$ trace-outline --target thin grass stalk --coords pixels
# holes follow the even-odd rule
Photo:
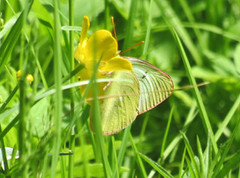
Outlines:
[[[204,158],[202,148],[201,143],[198,136],[197,137],[197,146],[198,152],[200,163],[200,176],[205,176],[208,174],[205,172],[206,168],[204,162]]]
[[[152,12],[151,14],[153,5],[153,0],[150,1],[149,9],[148,20],[147,31],[146,33],[144,46],[142,55],[144,56],[145,54],[146,56],[146,54],[148,50],[150,39],[151,30],[152,18]],[[147,56],[144,57],[145,60]]]
[[[160,155],[160,159],[164,159],[163,156],[165,148],[165,146],[166,142],[170,127],[173,114],[174,108],[175,107],[172,107],[170,112],[167,125],[164,135],[163,139],[162,144]]]
[[[105,140],[108,144],[108,156],[109,164],[111,168],[112,172],[113,170],[113,165],[115,164],[114,155],[114,151],[116,150],[112,149],[116,147],[113,145],[115,144],[115,140],[111,137],[113,136],[108,136],[104,138],[106,139]]]
[[[82,150],[80,150],[84,153],[83,155],[83,162],[84,174],[83,174],[85,178],[88,178],[89,177],[89,173],[88,160],[87,154],[84,154],[87,153],[86,147],[85,149],[86,144],[84,136],[81,132],[82,124],[83,123],[79,121],[78,123],[77,121],[77,126],[79,133],[80,131],[79,138],[81,144]],[[81,119],[83,119],[83,115],[84,116],[82,113]]]
[[[239,95],[232,106],[232,108],[231,108],[223,121],[220,125],[219,128],[216,133],[215,136],[216,141],[218,140],[223,133],[231,119],[232,119],[234,114],[237,110],[238,108],[239,110],[240,100],[240,95]]]
[[[164,151],[165,147],[165,146],[167,138],[167,137],[169,130],[172,118],[174,107],[171,108],[173,109],[171,109],[167,125],[166,130],[164,134],[163,141],[162,140],[162,145],[161,149],[160,156],[158,159],[157,163],[159,163],[159,164],[165,160],[164,153],[165,155],[165,149]],[[155,170],[151,170],[150,174],[155,174],[156,171]],[[173,149],[176,148],[175,145],[171,148]],[[179,138],[178,142],[180,140],[180,136]],[[176,141],[175,143],[178,144]],[[175,138],[177,138],[176,136]],[[173,143],[175,142],[171,142]]]
[[[150,112],[147,112],[145,115],[142,126],[141,125],[141,130],[139,138],[139,144],[140,142],[139,150],[142,150],[142,144],[140,143],[143,143],[144,138],[147,125],[149,120],[150,114]]]
[[[199,89],[196,87],[194,87],[193,90],[194,90],[195,98],[196,98],[199,109],[205,130],[207,136],[209,131],[210,131],[211,140],[214,150],[215,153],[219,152],[218,151],[218,149],[216,141],[214,137],[213,131],[207,114],[205,107],[203,103],[202,98],[200,94]],[[191,85],[197,85],[196,82],[195,78],[193,76],[190,64],[187,57],[181,42],[175,30],[171,29],[171,31],[173,34],[173,35],[175,38],[181,53],[182,58],[184,65],[186,71]]]
[[[67,177],[66,169],[67,171],[66,166],[66,160],[64,156],[60,156],[59,161],[60,159],[61,167],[61,172],[60,170],[61,174],[61,177]]]
[[[14,96],[18,90],[19,89],[19,85],[16,85],[12,92],[11,93],[6,100],[2,105],[0,108],[0,113],[3,112],[8,103],[9,103]]]
[[[98,85],[96,81],[97,77],[98,68],[100,60],[96,58],[97,50],[98,50],[96,45],[97,43],[95,40],[93,50],[92,52],[94,57],[93,70],[94,68],[93,75],[92,87],[93,89],[93,99],[94,97],[93,104],[92,108],[93,107],[92,111],[93,111],[92,115],[93,119],[92,126],[95,133],[96,149],[96,162],[100,163],[102,162],[104,169],[105,173],[105,177],[112,177],[112,174],[108,159],[107,158],[106,148],[105,146],[103,134],[102,132],[101,119],[100,109],[98,97]],[[93,6],[93,11],[96,12],[96,8],[95,6],[97,3],[93,0],[92,0]],[[94,31],[95,31],[97,23],[96,20],[93,24],[93,27]]]
[[[28,14],[33,2],[33,0],[27,0],[24,6],[24,10],[22,11],[14,25],[8,35],[3,42],[0,47],[0,73],[5,65],[8,61],[9,60],[9,56],[12,54],[12,50],[13,50],[15,46],[18,41],[19,36],[20,37],[27,15]],[[11,8],[12,11],[15,15],[15,11]],[[12,6],[10,4],[10,3],[8,3],[10,7]],[[20,61],[22,60],[20,57]],[[21,54],[20,55],[21,57]]]
[[[105,21],[105,29],[110,30],[110,4],[109,0],[104,0],[105,6],[105,11],[104,9],[105,17],[104,15]]]
[[[24,54],[25,42],[25,38],[23,33],[21,33],[20,39],[20,43],[21,49],[19,61],[19,68],[22,69],[23,69],[23,64],[24,60],[23,62]],[[23,23],[23,27],[24,29],[24,25]]]
[[[3,167],[4,165],[4,170],[7,172],[9,168],[8,165],[6,151],[4,142],[4,138],[0,138],[1,147],[1,151],[2,155],[1,154],[0,156],[2,156],[3,160],[2,161]],[[0,132],[2,132],[2,127],[0,123]]]
[[[13,13],[16,14],[16,13],[12,6],[8,0],[6,0],[6,2]]]
[[[180,36],[184,43],[186,45],[194,59],[197,64],[200,65],[202,64],[202,60],[200,55],[197,49],[191,39],[190,36],[183,26],[182,23],[177,15],[170,5],[168,1],[164,0],[159,0],[155,1],[158,7],[162,13],[164,20],[168,21],[168,23],[172,25],[169,26],[173,26],[177,29],[176,30]]]
[[[97,42],[95,40],[94,45],[92,52],[94,57],[93,69],[94,69],[90,83],[87,85],[91,85],[91,86],[93,89],[92,93],[93,97],[91,112],[93,112],[89,114],[93,114],[90,116],[93,117],[92,127],[95,133],[93,139],[91,139],[95,142],[91,143],[94,145],[95,157],[97,163],[100,163],[102,159],[101,156],[101,141],[103,137],[102,132],[102,128],[100,120],[101,120],[99,105],[98,96],[98,86],[96,82],[97,77],[98,63],[96,57],[96,50],[97,50],[96,46]],[[97,22],[94,22],[92,26],[93,26],[93,31],[96,31]],[[96,12],[95,5],[95,0],[92,0],[92,4],[94,4],[92,7],[94,12],[95,10]]]
[[[20,116],[20,114],[18,114],[7,126],[1,133],[0,131],[0,139],[4,137],[10,130],[19,120]]]
[[[74,44],[73,31],[69,31],[69,37],[70,43],[69,41],[70,51],[70,55],[69,53],[70,59],[70,71],[73,71],[74,69]],[[74,26],[74,0],[69,0],[69,26]],[[68,177],[71,178],[73,177],[74,167],[74,155],[76,154],[71,154],[73,155],[69,155],[69,161],[68,165],[69,165]],[[70,90],[70,96],[71,100],[70,107],[72,111],[71,114],[71,121],[74,117],[74,106],[75,108],[74,101],[74,91],[72,87]],[[75,137],[74,128],[73,126],[72,131],[70,137],[70,145],[69,149],[74,153],[75,143]],[[71,78],[71,83],[75,82],[74,81],[74,78]]]
[[[186,16],[190,22],[191,23],[195,23],[195,19],[188,4],[187,0],[180,0],[179,2],[186,15]],[[203,50],[205,46],[204,43],[200,30],[196,28],[193,28],[194,33],[195,33],[200,45]]]
[[[113,155],[114,166],[111,167],[116,169],[116,175],[117,177],[116,178],[120,177],[119,176],[119,171],[120,173],[119,169],[117,155],[115,144],[115,140],[114,136],[111,136],[112,147]],[[114,172],[113,168],[112,171],[113,172]]]
[[[19,17],[15,24],[12,28],[8,35],[5,39],[1,44],[0,49],[0,73],[1,73],[5,65],[8,61],[11,53],[16,44],[19,37],[20,36],[23,25],[23,16],[24,10]]]
[[[95,64],[94,76],[93,87],[93,94],[94,98],[93,102],[93,116],[92,116],[94,119],[93,124],[93,128],[95,132],[96,148],[97,155],[95,155],[100,157],[96,157],[96,161],[100,163],[101,161],[103,164],[106,178],[111,177],[111,171],[109,163],[107,158],[106,151],[103,134],[102,135],[101,119],[99,103],[98,98],[98,86],[96,80],[97,71],[98,65]]]
[[[20,98],[19,111],[19,144],[20,160],[20,164],[25,164],[27,154],[25,141],[27,140],[27,133],[26,128],[27,122],[26,124],[27,111],[26,104],[27,106],[26,99],[26,81],[25,76],[26,76],[22,71],[22,75],[20,80],[19,81]],[[23,168],[20,172],[21,177],[28,177],[27,174],[27,167],[23,167]]]
[[[179,167],[179,170],[178,177],[181,178],[183,177],[182,174],[184,166],[184,161],[186,158],[185,159],[186,154],[186,150],[187,150],[185,146],[183,153],[181,163]]]
[[[193,177],[200,177],[200,171],[197,163],[194,157],[194,153],[192,148],[189,142],[189,141],[186,136],[182,131],[181,134],[182,136],[186,147],[191,161],[193,168],[194,172],[193,170],[195,176]]]
[[[167,171],[169,170],[167,170],[160,165],[156,162],[151,159],[145,155],[139,152],[138,151],[139,156],[144,160],[150,165],[160,174],[164,177],[169,178],[173,178],[173,176]]]
[[[43,159],[42,157],[43,161],[43,166],[41,172],[42,170],[41,174],[42,172],[42,177],[47,177],[49,170],[49,163],[50,157],[49,159],[48,155],[44,155]],[[48,147],[49,149],[49,144]]]
[[[205,161],[204,159],[205,168],[204,173],[205,171],[205,177],[209,176],[208,175],[208,171],[211,164],[212,158],[212,147],[210,134],[209,132],[207,139],[207,145],[204,153]]]
[[[172,151],[172,155],[170,156],[174,155],[174,150],[176,153],[177,149],[178,145],[179,147],[179,143],[182,138],[182,137],[179,133],[172,141],[164,151],[162,157],[160,157],[158,163],[161,159],[162,163],[170,154]],[[183,129],[181,130],[185,131],[189,128],[188,127],[195,117],[196,116],[196,112],[194,115],[194,113],[196,109],[196,103],[194,102],[187,116],[187,118],[183,126]],[[155,171],[153,170],[151,170],[150,174],[155,174]],[[171,158],[170,159],[171,161]]]
[[[240,38],[239,35],[236,34],[232,32],[226,31],[225,29],[219,28],[219,27],[212,24],[200,23],[189,23],[185,22],[187,23],[183,23],[183,26],[187,28],[191,28],[198,29],[206,31],[217,34],[224,37],[231,39],[231,40],[240,42]]]
[[[169,156],[172,151],[176,146],[182,138],[180,134],[178,134],[171,142],[165,150],[162,156],[163,161],[164,160]],[[194,103],[190,109],[190,110],[188,114],[187,118],[185,122],[182,130],[185,131],[186,131],[190,123],[192,122],[195,117],[194,113],[196,109],[196,103]]]
[[[127,49],[132,46],[133,37],[134,31],[134,22],[136,18],[137,8],[138,0],[132,0],[131,2],[130,13],[127,24],[126,33],[126,37],[124,41],[123,47],[123,51],[125,49]],[[127,51],[125,54],[128,53]]]
[[[16,160],[17,149],[17,145],[16,144],[13,146],[12,157],[10,161],[10,166],[11,168],[14,164]]]
[[[56,174],[56,168],[57,166],[60,149],[61,141],[61,137],[62,109],[62,93],[61,86],[62,82],[61,77],[61,65],[62,61],[61,46],[61,38],[60,25],[58,2],[57,0],[53,0],[54,14],[54,77],[56,93],[55,92],[54,115],[54,134],[55,136],[53,140],[53,150],[52,148],[53,154],[52,158],[51,171],[51,177],[54,178]]]
[[[43,82],[43,85],[45,89],[48,89],[48,85],[45,77],[44,74],[42,67],[40,63],[37,55],[36,54],[34,47],[31,45],[31,50],[33,54],[35,60],[40,74],[42,82]]]
[[[230,39],[231,40],[235,41],[240,42],[240,37],[234,33],[232,32],[227,31],[214,25],[210,24],[202,23],[198,22],[194,23],[185,22],[181,24],[181,26],[186,28],[197,29],[213,33]],[[159,32],[166,31],[169,27],[169,25],[162,25],[155,28],[154,29],[153,27],[152,32]]]
[[[127,143],[128,141],[131,128],[131,125],[127,127],[124,131],[123,137],[122,139],[122,143],[119,150],[118,157],[117,156],[118,160],[118,168],[114,168],[113,171],[114,169],[113,177],[116,177],[117,175],[117,170],[119,171],[123,161],[124,156],[126,151]]]
[[[69,155],[68,164],[68,177],[71,178],[75,176],[73,176],[74,170],[74,155],[76,154],[71,154]],[[72,135],[70,135],[69,144],[69,148],[71,151],[71,152],[75,153],[75,133],[72,133]]]
[[[232,145],[232,143],[237,133],[239,133],[239,128],[238,126],[239,122],[237,123],[229,139],[226,141],[224,147],[223,145],[223,150],[220,151],[221,154],[218,156],[220,156],[218,160],[215,162],[217,162],[216,165],[212,171],[212,177],[219,177],[219,175],[218,175],[220,170],[223,165],[223,164]]]
[[[188,171],[189,172],[191,176],[188,177],[196,178],[195,171],[194,173],[194,168],[190,161],[188,157],[185,157],[187,165]]]
[[[20,71],[21,69],[21,74],[19,82],[20,103],[19,108],[19,135],[19,144],[20,160],[20,164],[25,164],[25,165],[19,172],[21,177],[28,177],[28,173],[29,165],[31,164],[26,163],[26,162],[28,155],[28,149],[29,149],[27,145],[28,135],[27,127],[28,127],[27,115],[29,108],[29,104],[27,101],[27,95],[26,70],[26,65],[28,60],[28,56],[26,56],[24,48],[25,48],[25,39],[23,31],[21,34],[21,39],[20,43],[21,49],[20,53],[19,66]],[[24,7],[25,8],[23,12],[22,26],[24,29],[25,22],[27,18],[28,6],[29,1],[26,1]]]
[[[140,156],[139,157],[138,150],[135,144],[132,136],[130,132],[129,136],[132,147],[136,156],[136,161],[138,166],[141,173],[141,176],[139,177],[147,177],[147,174],[144,166]]]

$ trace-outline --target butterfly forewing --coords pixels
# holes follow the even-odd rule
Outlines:
[[[132,82],[121,81],[117,81],[111,82],[105,90],[104,94],[105,98],[101,102],[101,112],[102,126],[103,134],[107,135],[119,132],[120,131],[134,121],[138,113],[138,109],[140,101],[140,86],[137,78],[135,74],[131,71],[115,71],[110,77],[117,79],[127,79]]]
[[[174,87],[171,77],[166,73],[149,63],[145,61],[136,58],[130,57],[123,57],[127,59],[132,63],[133,67],[133,71],[134,73],[137,77],[139,81],[140,85],[140,104],[138,110],[138,114],[144,113],[145,112],[153,108],[162,102],[171,95],[172,91]]]

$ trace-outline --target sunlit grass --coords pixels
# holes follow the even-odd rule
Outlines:
[[[185,0],[171,3],[165,0],[133,1],[124,1],[92,0],[90,4],[88,0],[51,1],[21,1],[1,1],[0,6],[0,17],[4,23],[0,28],[0,146],[2,153],[0,176],[43,177],[182,177],[240,177],[240,171],[240,139],[238,135],[240,112],[239,107],[240,103],[239,42],[239,24],[240,4],[236,1],[229,2],[219,1],[214,2],[202,0],[197,2],[192,2]],[[184,91],[177,91],[159,106],[143,115],[138,116],[134,123],[116,135],[104,136],[101,131],[101,118],[97,86],[99,82],[96,75],[97,64],[83,96],[79,93],[79,87],[82,83],[77,83],[76,73],[83,68],[74,59],[73,54],[79,39],[83,15],[89,15],[92,27],[89,34],[100,29],[112,30],[110,17],[114,15],[119,45],[119,49],[124,50],[141,41],[145,40],[145,44],[137,47],[123,54],[128,56],[141,57],[169,74],[173,79],[175,86],[194,85],[201,82],[210,81],[209,85]],[[90,108],[84,101],[92,85],[94,107]],[[3,147],[10,147],[14,156],[20,150],[20,158],[16,157],[10,160],[8,156],[13,154]],[[33,83],[29,83],[25,78],[26,74],[32,74],[34,78]],[[18,70],[24,71],[18,80],[16,74]],[[89,121],[93,116],[96,120],[91,127]]]

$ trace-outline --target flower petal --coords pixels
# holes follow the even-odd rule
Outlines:
[[[83,40],[87,37],[87,33],[90,26],[90,24],[88,16],[85,16],[84,15],[82,28],[81,35],[80,43],[83,43]]]
[[[83,21],[83,23],[82,28],[80,41],[74,54],[75,59],[76,59],[82,63],[85,63],[85,59],[86,59],[84,55],[85,54],[84,50],[88,40],[87,37],[87,33],[90,26],[90,24],[88,16],[84,16]]]
[[[125,59],[121,57],[114,57],[109,60],[107,61],[101,61],[101,63],[99,67],[99,70],[102,71],[112,71],[123,70],[127,70],[132,71],[132,66],[131,62],[126,59]]]
[[[98,62],[100,60],[103,61],[107,61],[117,55],[117,47],[118,47],[116,39],[115,39],[109,31],[105,30],[98,30],[90,37],[87,43],[86,48],[85,54],[88,62],[92,63],[95,58]]]

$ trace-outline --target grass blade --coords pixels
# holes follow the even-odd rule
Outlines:
[[[210,167],[212,159],[212,152],[211,139],[210,135],[208,135],[207,144],[207,146],[204,154],[205,156],[205,171],[202,172],[205,172],[205,177],[207,177]]]
[[[119,148],[118,159],[118,170],[120,170],[120,168],[124,159],[124,155],[126,151],[127,143],[129,138],[131,127],[131,125],[129,126],[124,130],[124,134],[122,139],[122,143],[120,149]],[[115,170],[113,176],[114,177],[116,177],[117,171],[116,171],[117,169],[112,169]]]
[[[231,135],[231,136],[225,143],[220,152],[219,157],[220,155],[220,160],[218,160],[216,165],[214,169],[212,177],[217,177],[225,159],[227,157],[227,153],[228,153],[232,144],[234,137],[235,139],[236,132],[237,134],[239,130],[238,129],[238,125],[236,125],[232,134]]]
[[[142,54],[143,56],[147,54],[145,53],[147,53],[150,41],[151,28],[152,20],[152,14],[153,0],[150,0],[149,10],[148,19],[147,31],[146,34],[145,39],[143,52]]]
[[[130,141],[134,151],[137,158],[137,162],[139,169],[141,173],[141,177],[147,177],[147,174],[145,170],[144,166],[140,157],[139,156],[138,151],[133,139],[131,134],[128,136],[130,137]]]
[[[167,173],[169,172],[157,163],[145,155],[139,152],[138,153],[142,159],[143,159],[150,165],[160,174],[164,177],[167,178],[173,178],[173,176],[169,173]]]
[[[205,176],[207,176],[207,172],[205,172],[206,168],[206,166],[207,166],[209,165],[205,165],[204,162],[204,158],[202,149],[201,144],[201,143],[198,136],[197,137],[197,146],[198,152],[200,163],[200,168],[201,174],[199,175],[207,177]]]
[[[179,169],[179,175],[178,173],[179,177],[180,178],[184,176],[182,176],[183,172],[182,174],[184,166],[184,162],[186,154],[186,150],[187,150],[185,146],[183,153],[181,163]]]
[[[138,0],[132,0],[131,2],[131,6],[129,18],[127,23],[126,36],[125,40],[124,41],[123,50],[127,49],[132,46],[133,39],[134,25],[134,20],[136,19],[136,15],[137,9]],[[127,55],[128,53],[129,52],[124,53]]]
[[[160,155],[160,159],[164,159],[163,156],[166,142],[169,131],[172,118],[174,109],[174,107],[171,108],[173,109],[171,109],[167,125],[166,130],[164,134],[163,140],[162,143],[161,151]]]
[[[54,134],[55,136],[53,142],[53,152],[51,170],[51,178],[55,177],[56,173],[56,168],[57,166],[60,149],[61,142],[61,138],[62,110],[62,93],[61,86],[62,82],[61,75],[62,53],[61,52],[61,37],[60,24],[60,20],[58,11],[59,11],[58,5],[58,1],[57,0],[53,0],[54,12],[54,75],[56,94],[55,92],[54,117]]]
[[[198,165],[195,159],[195,156],[191,146],[188,139],[187,138],[186,136],[182,131],[181,134],[185,143],[185,145],[186,147],[191,160],[191,162],[193,165],[195,172],[194,170],[194,174],[196,177],[200,177],[200,173]]]
[[[18,90],[18,89],[19,88],[17,84],[11,93],[3,104],[0,108],[0,113],[2,113],[7,105],[11,100],[14,96]]]
[[[202,120],[205,130],[205,131],[207,135],[209,130],[210,132],[211,140],[214,150],[215,153],[219,152],[218,151],[218,149],[216,141],[214,137],[213,131],[207,114],[205,107],[203,103],[202,98],[200,94],[199,89],[196,87],[193,88],[195,96],[200,112]],[[191,85],[196,86],[196,81],[194,77],[193,76],[190,64],[187,57],[181,42],[175,30],[172,30],[173,35],[176,40],[177,43],[181,53],[182,58],[184,65],[186,71]]]
[[[69,31],[69,41],[70,51],[69,55],[70,63],[70,71],[73,71],[74,69],[75,64],[74,63],[74,44],[73,31]],[[74,26],[74,0],[69,0],[69,26]],[[73,177],[74,169],[74,154],[69,156],[69,166],[68,177]],[[75,113],[74,110],[74,97],[73,93],[74,93],[73,89],[70,89],[70,96],[71,100],[70,105],[72,111],[74,111],[71,114],[71,119],[72,121]],[[69,147],[74,153],[75,143],[75,133],[71,133],[70,140],[70,147]],[[81,140],[84,145],[84,140],[81,136],[80,138]],[[73,77],[72,79],[71,77],[71,83],[75,82],[74,81]],[[85,160],[84,163],[85,169],[86,167],[86,160],[84,159]],[[71,129],[73,129],[72,127]]]
[[[229,111],[222,123],[220,124],[219,128],[216,133],[215,136],[216,141],[218,140],[223,133],[226,128],[228,124],[232,118],[234,114],[237,110],[238,108],[239,110],[240,100],[240,94],[235,101],[232,107]]]
[[[222,168],[215,177],[222,177],[226,176],[229,172],[229,171],[233,170],[232,171],[238,166],[239,166],[240,158],[240,151],[238,151],[235,155],[234,153],[234,157],[233,155],[230,160],[226,163],[224,165]]]
[[[196,177],[193,166],[188,158],[188,157],[185,157],[186,158],[186,161],[188,166],[188,171],[189,171],[189,173],[187,172],[187,170],[185,172],[185,174],[188,173],[187,175],[187,177],[194,177],[195,178]],[[189,174],[190,173],[190,174]],[[191,175],[191,176],[190,176]]]
[[[1,45],[0,50],[0,74],[2,71],[4,66],[5,66],[9,59],[10,54],[11,56],[12,51],[14,48],[17,42],[22,30],[25,18],[26,18],[25,15],[27,16],[28,13],[32,5],[33,1],[28,1],[26,7],[22,12],[16,21],[16,22],[9,33],[7,37],[6,37]]]
[[[176,146],[182,138],[181,134],[179,133],[172,141],[165,150],[162,156],[164,160],[168,157],[170,153]],[[190,110],[186,120],[184,124],[184,126],[182,130],[185,131],[186,131],[190,124],[193,120],[195,117],[194,113],[196,108],[196,104],[197,103],[193,104]]]
[[[162,13],[165,19],[166,20],[167,20],[169,24],[172,24],[169,26],[173,26],[175,27],[178,34],[180,34],[181,38],[191,53],[196,63],[199,65],[202,63],[202,60],[200,55],[198,51],[195,47],[195,46],[186,30],[183,27],[182,23],[174,11],[166,0],[158,0],[156,1],[155,1],[158,7]]]
[[[0,138],[1,148],[1,155],[2,153],[1,157],[4,159],[2,160],[3,162],[2,161],[4,168],[7,173],[8,169],[8,165],[6,151],[5,147],[4,140],[3,138]],[[1,125],[0,124],[0,134],[2,131]]]

